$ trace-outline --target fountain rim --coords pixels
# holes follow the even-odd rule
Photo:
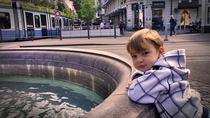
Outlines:
[[[130,80],[130,76],[132,72],[132,67],[130,63],[123,57],[116,54],[110,53],[109,52],[83,49],[62,48],[48,48],[50,47],[44,48],[24,48],[14,47],[12,48],[2,48],[1,47],[0,52],[7,51],[53,51],[68,52],[83,53],[91,55],[95,55],[104,57],[117,61],[122,64],[126,66],[130,71],[126,73],[126,78],[123,78],[122,81],[118,82],[116,87],[115,89],[103,102],[83,116],[81,117],[84,118],[89,118],[93,117],[108,118],[119,117],[123,118],[132,117],[138,117],[142,115],[142,114],[148,116],[148,112],[151,116],[150,112],[156,113],[155,112],[154,107],[153,105],[141,105],[131,101],[128,96],[125,87]],[[154,117],[155,114],[153,114],[153,117]]]

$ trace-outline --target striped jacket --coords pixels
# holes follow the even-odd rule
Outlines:
[[[203,113],[203,106],[201,105],[200,94],[196,91],[190,88],[189,82],[187,80],[189,76],[191,70],[185,69],[186,65],[185,58],[185,52],[184,48],[179,50],[174,50],[166,53],[160,58],[157,61],[152,68],[144,73],[144,75],[140,76],[130,87],[128,91],[128,95],[132,101],[139,102],[137,103],[145,104],[154,103],[161,117],[162,118],[171,118],[169,117],[178,118],[201,118]],[[139,72],[135,72],[132,76],[132,79],[135,79],[135,75],[139,75]],[[157,71],[153,68],[157,68],[158,67]]]

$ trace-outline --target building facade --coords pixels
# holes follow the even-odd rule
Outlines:
[[[146,28],[157,29],[160,27],[160,26],[159,22],[162,17],[164,20],[164,25],[167,24],[168,28],[170,24],[169,23],[170,17],[172,14],[177,21],[177,29],[185,29],[185,28],[190,26],[190,23],[198,21],[202,22],[201,23],[201,28],[203,33],[205,33],[210,32],[210,0],[103,0],[102,4],[101,2],[101,7],[104,9],[105,13],[105,22],[107,22],[111,19],[117,25],[120,21],[124,21],[127,30],[132,30],[139,29],[141,28],[139,24],[141,18],[142,23],[142,27]]]

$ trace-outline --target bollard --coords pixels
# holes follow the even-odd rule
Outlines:
[[[114,36],[116,39],[116,25],[114,25]]]
[[[2,29],[0,27],[0,34],[1,42],[3,42],[2,33]]]
[[[61,27],[59,28],[60,30],[60,40],[62,40],[61,33]]]
[[[88,29],[88,39],[90,39],[89,29],[89,25],[90,21],[89,23],[90,19],[89,21],[90,17],[89,16],[90,16],[88,12],[88,21],[87,27]]]

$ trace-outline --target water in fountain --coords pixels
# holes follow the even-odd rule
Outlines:
[[[104,99],[100,96],[94,92],[88,89],[66,82],[55,80],[46,79],[40,78],[16,77],[0,77],[0,117],[53,117],[57,118],[64,117],[79,117],[83,115],[101,103]]]

